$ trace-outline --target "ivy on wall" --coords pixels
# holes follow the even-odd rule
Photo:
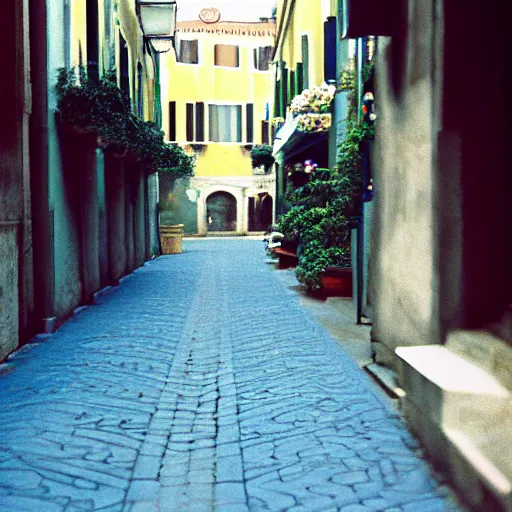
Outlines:
[[[142,120],[132,112],[130,99],[117,85],[115,72],[111,71],[101,78],[90,78],[83,68],[69,70],[60,68],[57,83],[55,87],[58,101],[57,110],[61,122],[73,126],[76,131],[94,133],[98,136],[98,143],[103,149],[112,148],[129,152],[151,172],[168,172],[180,177],[193,175],[195,164],[194,156],[187,155],[179,145],[166,143],[164,139],[164,134],[153,122]]]

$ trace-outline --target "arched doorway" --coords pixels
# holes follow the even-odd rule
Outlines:
[[[267,230],[272,223],[273,209],[273,199],[269,194],[265,194],[262,198],[261,202],[260,213],[260,218],[261,226],[262,230]]]
[[[255,232],[256,231],[265,231],[272,224],[273,202],[272,197],[267,193],[261,193],[256,196],[249,198],[248,211],[249,209],[249,231]]]
[[[208,231],[236,231],[237,225],[237,204],[236,199],[232,194],[225,192],[215,192],[208,197],[206,201],[206,225]]]

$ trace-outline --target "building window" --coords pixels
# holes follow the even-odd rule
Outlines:
[[[324,24],[324,82],[336,81],[336,64],[337,42],[336,17],[327,17],[327,21]]]
[[[269,144],[269,122],[265,120],[264,119],[261,123],[261,136],[262,144],[267,145]]]
[[[254,65],[255,69],[262,71],[269,71],[269,66],[271,54],[271,50],[272,50],[271,46],[267,46],[254,49]]]
[[[98,0],[86,0],[86,36],[87,38],[86,43],[88,66],[87,65],[89,77],[96,78],[99,76],[99,69],[98,65],[99,61],[99,43],[98,20]]]
[[[217,44],[214,48],[214,62],[215,66],[233,67],[238,68],[240,63],[239,58],[239,47],[234,45]]]
[[[143,84],[143,70],[142,66],[140,62],[138,62],[137,67],[137,88],[138,94],[137,93],[138,116],[142,119],[144,116],[144,104],[143,91],[144,93]]]
[[[129,62],[129,55],[128,46],[123,36],[119,33],[120,43],[120,86],[124,93],[129,97],[131,97],[130,90],[130,85]]]
[[[209,140],[213,142],[242,142],[242,105],[209,105]]]
[[[178,62],[188,64],[198,64],[199,60],[198,55],[198,40],[179,40],[178,44],[177,59]]]

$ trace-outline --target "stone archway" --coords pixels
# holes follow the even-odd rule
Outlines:
[[[227,192],[220,191],[210,194],[206,201],[206,227],[208,231],[237,231],[237,200],[233,195]]]

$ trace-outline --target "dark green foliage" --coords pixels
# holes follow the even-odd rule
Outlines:
[[[275,160],[272,154],[272,147],[268,145],[254,145],[251,150],[251,159],[253,168],[259,167],[263,165],[267,172],[273,164]]]
[[[365,83],[369,81],[374,73],[374,69],[375,61],[374,59],[371,60],[366,62],[362,68],[361,73],[361,78],[363,83]]]
[[[348,236],[350,219],[347,215],[346,210],[347,200],[344,193],[348,183],[346,178],[325,169],[315,169],[308,183],[288,193],[286,199],[291,208],[280,220],[279,229],[287,238],[292,239],[298,237],[303,248],[299,255],[299,264],[296,271],[297,279],[311,289],[321,287],[321,275],[327,266],[350,266],[350,240]]]
[[[361,187],[363,176],[363,161],[361,153],[361,145],[363,141],[372,139],[376,130],[373,125],[365,122],[358,122],[350,118],[347,123],[347,129],[344,140],[338,145],[337,164],[337,168],[339,173],[349,179],[352,183],[354,187]]]
[[[56,89],[58,100],[58,111],[62,121],[76,126],[84,130],[95,132],[100,136],[113,140],[121,140],[131,111],[129,99],[117,85],[115,81],[115,74],[110,74],[100,79],[89,79],[83,70],[78,73],[74,70],[60,69]]]
[[[307,183],[297,188],[289,190],[285,198],[289,207],[289,211],[280,218],[279,229],[288,239],[299,238],[302,248],[299,252],[299,264],[296,270],[297,279],[310,289],[321,288],[321,275],[328,266],[350,267],[350,230],[357,225],[361,209],[363,177],[363,160],[361,154],[361,144],[367,139],[373,137],[373,127],[363,123],[357,123],[351,120],[348,124],[346,136],[339,146],[337,166],[335,171],[319,168],[314,171]]]
[[[129,150],[136,159],[144,164],[149,171],[154,172],[158,171],[172,173],[177,177],[192,176],[194,168],[194,157],[188,156],[180,146],[165,143],[164,134],[152,121],[143,121],[132,112],[129,97],[117,86],[115,71],[99,79],[89,79],[83,68],[77,70],[60,69],[56,88],[58,103],[58,112],[61,120],[82,130],[97,134],[102,146]]]

